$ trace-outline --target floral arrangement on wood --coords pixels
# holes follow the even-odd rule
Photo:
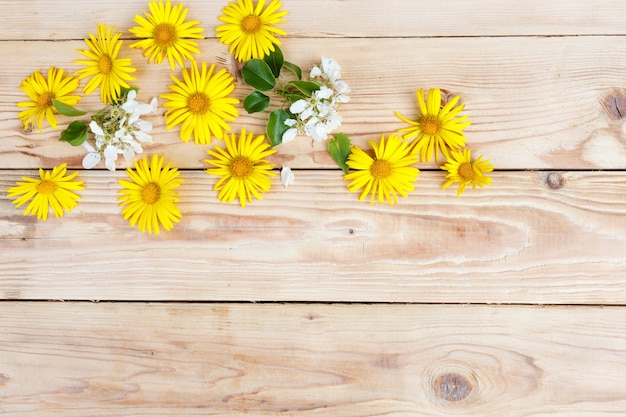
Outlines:
[[[172,82],[162,94],[166,130],[178,128],[180,141],[210,146],[215,139],[224,143],[207,150],[206,174],[219,177],[213,188],[220,202],[231,203],[237,200],[242,208],[270,191],[276,167],[270,160],[279,146],[304,135],[314,142],[324,142],[331,157],[343,171],[348,191],[360,193],[360,201],[369,196],[371,204],[386,202],[393,205],[413,191],[419,174],[418,163],[446,158],[440,168],[447,172],[442,189],[458,183],[457,195],[461,195],[469,184],[473,188],[491,185],[489,174],[494,168],[482,155],[473,160],[463,130],[471,124],[458,96],[442,103],[440,89],[417,90],[418,113],[414,119],[395,113],[407,126],[396,132],[383,133],[378,142],[369,141],[370,149],[365,150],[353,144],[348,136],[336,131],[343,125],[339,109],[350,100],[351,87],[342,79],[340,63],[326,55],[307,72],[284,57],[280,38],[288,35],[280,26],[287,14],[279,0],[237,0],[228,3],[217,18],[216,38],[229,49],[237,65],[236,74],[196,59],[198,43],[205,36],[199,20],[187,20],[188,9],[180,3],[172,5],[171,0],[149,0],[147,11],[134,16],[135,26],[127,30],[137,39],[128,48],[141,49],[149,64],[169,63]],[[28,98],[16,104],[24,130],[42,130],[45,121],[54,129],[59,129],[56,114],[74,118],[60,133],[59,140],[84,149],[83,169],[93,169],[102,162],[106,169],[115,172],[119,157],[134,161],[134,168],[126,168],[127,179],[120,179],[119,202],[122,217],[143,233],[160,234],[162,228],[169,232],[183,216],[177,205],[180,198],[178,188],[183,181],[178,170],[162,154],[135,160],[153,142],[151,122],[142,117],[157,113],[158,103],[156,96],[148,102],[138,101],[138,88],[134,86],[136,70],[130,58],[124,56],[122,34],[112,26],[100,24],[84,40],[87,48],[76,51],[83,57],[73,62],[81,67],[72,74],[52,66],[45,75],[37,70],[24,79],[20,87]],[[29,203],[23,213],[46,221],[51,210],[58,219],[76,207],[80,198],[76,191],[85,190],[84,181],[74,181],[79,171],[68,174],[65,163],[48,171],[40,170],[39,178],[25,177],[6,193],[16,207]],[[243,128],[239,133],[231,133],[231,125],[239,116],[239,105],[248,113],[268,112],[263,135]],[[83,80],[82,94],[88,95],[98,90],[103,107],[85,120],[87,113],[77,108],[83,96],[76,92]],[[237,76],[251,89],[241,103],[233,94]],[[280,178],[285,188],[295,183],[294,171],[282,165]]]

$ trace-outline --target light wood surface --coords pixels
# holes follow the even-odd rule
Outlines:
[[[319,416],[443,416],[458,415],[482,417],[519,416],[619,416],[626,407],[623,376],[626,371],[625,312],[623,308],[577,308],[575,316],[569,308],[475,306],[180,304],[7,303],[0,305],[0,354],[5,359],[0,369],[1,405],[2,416],[81,416]]]
[[[341,108],[342,130],[360,147],[404,126],[394,113],[416,117],[415,89],[436,87],[460,96],[473,123],[467,130],[468,145],[494,162],[493,186],[456,197],[455,189],[441,190],[445,174],[434,164],[422,164],[416,190],[396,206],[370,205],[347,191],[342,175],[322,145],[302,138],[278,147],[272,163],[293,168],[297,182],[286,189],[275,179],[271,192],[244,209],[217,201],[213,179],[204,173],[207,147],[180,142],[177,128],[167,131],[160,113],[152,117],[155,144],[146,148],[146,155],[163,154],[181,170],[181,224],[161,236],[143,235],[123,221],[116,200],[125,162],[115,174],[102,169],[79,172],[87,187],[76,211],[44,223],[21,215],[5,194],[22,176],[63,163],[80,170],[83,150],[58,142],[59,131],[23,132],[15,105],[25,97],[18,87],[26,75],[53,65],[74,72],[84,37],[102,22],[124,32],[124,55],[132,58],[142,101],[165,92],[171,81],[168,65],[149,65],[138,50],[129,50],[134,15],[147,8],[147,0],[74,1],[0,0],[0,353],[0,415],[14,417],[280,416],[503,417],[613,417],[626,415],[626,168],[626,2],[613,0],[432,1],[283,0],[287,15],[282,48],[287,58],[307,70],[324,56],[336,58],[351,89],[352,101]],[[226,48],[214,38],[218,14],[228,1],[186,0],[190,18],[199,20],[205,30],[199,58],[236,73]],[[263,132],[266,114],[247,115],[242,108],[231,129]],[[101,108],[97,94],[86,97],[77,107],[90,111]],[[249,91],[239,79],[234,95],[241,100]]]
[[[218,202],[212,188],[216,180],[201,172],[182,172],[185,182],[180,186],[182,222],[163,236],[143,235],[123,221],[117,202],[117,181],[125,173],[81,172],[88,187],[78,208],[63,219],[37,223],[34,218],[26,219],[1,196],[0,211],[10,214],[0,220],[0,240],[4,247],[0,269],[5,270],[1,295],[10,299],[121,300],[196,300],[442,302],[626,304],[626,283],[624,277],[626,245],[626,179],[623,173],[555,172],[495,173],[493,188],[469,191],[459,199],[454,189],[441,190],[444,172],[422,172],[416,191],[393,207],[359,202],[357,193],[348,193],[340,172],[298,171],[296,184],[285,190],[277,179],[269,195],[245,208]],[[0,177],[0,188],[16,181],[24,171],[4,171]],[[564,185],[558,190],[547,186],[557,181]]]

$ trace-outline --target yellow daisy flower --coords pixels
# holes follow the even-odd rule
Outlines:
[[[459,182],[457,196],[461,195],[468,184],[471,184],[474,190],[477,185],[482,188],[484,185],[491,186],[491,177],[484,175],[484,173],[493,171],[494,167],[490,164],[490,160],[482,160],[482,155],[476,160],[472,162],[470,156],[470,149],[466,149],[458,151],[452,151],[446,163],[440,168],[449,172],[445,177],[449,180],[441,187],[444,189],[453,184]]]
[[[85,67],[75,72],[80,79],[92,77],[83,88],[84,94],[90,94],[99,86],[101,99],[105,105],[118,99],[122,87],[131,88],[127,82],[135,79],[129,74],[137,70],[131,66],[131,58],[117,58],[122,44],[120,39],[121,33],[114,33],[115,28],[101,24],[97,24],[97,38],[91,32],[85,42],[89,48],[88,50],[78,50],[83,55],[89,60],[75,60],[74,62]]]
[[[8,198],[19,197],[12,202],[18,208],[27,202],[32,199],[24,211],[23,215],[37,215],[37,219],[47,221],[49,210],[51,207],[57,219],[64,216],[64,210],[68,212],[77,207],[80,196],[71,191],[84,190],[83,181],[71,181],[78,175],[78,171],[66,176],[66,165],[64,162],[62,165],[55,167],[50,171],[39,170],[39,178],[34,178],[22,177],[24,182],[16,182],[17,185],[8,189],[7,194]]]
[[[182,69],[184,65],[184,60],[193,60],[192,53],[199,53],[196,42],[188,39],[202,39],[203,28],[194,26],[199,25],[199,21],[184,21],[189,10],[180,3],[173,7],[170,0],[165,2],[153,0],[148,5],[151,13],[144,12],[146,18],[140,15],[135,16],[134,21],[139,25],[129,30],[132,34],[143,39],[130,45],[131,48],[145,49],[144,55],[150,63],[155,62],[159,65],[167,56],[172,72],[176,69],[175,65],[176,61]]]
[[[173,227],[173,223],[178,223],[182,215],[174,203],[179,201],[178,192],[174,189],[180,186],[183,179],[178,178],[179,172],[177,168],[171,168],[171,163],[163,167],[164,158],[154,155],[149,165],[146,157],[134,163],[136,171],[131,168],[127,168],[126,172],[131,181],[119,180],[119,184],[124,188],[119,191],[120,196],[118,201],[123,208],[122,212],[124,219],[128,221],[133,228],[136,223],[143,234],[147,230],[149,234],[160,234],[160,225],[169,232]]]
[[[209,168],[204,172],[221,177],[214,187],[214,190],[219,191],[218,199],[223,202],[231,203],[238,196],[241,207],[245,207],[247,201],[252,202],[253,196],[260,200],[262,197],[259,192],[265,193],[269,191],[272,181],[269,177],[277,174],[271,171],[275,165],[268,163],[266,158],[276,152],[265,139],[265,136],[261,135],[253,139],[253,133],[247,134],[244,128],[238,139],[234,134],[225,137],[226,150],[216,145],[215,150],[206,151],[217,159],[204,160],[216,168]]]
[[[437,162],[440,150],[447,159],[450,149],[464,148],[466,139],[462,130],[471,124],[467,116],[456,117],[464,109],[464,105],[456,106],[460,98],[456,96],[441,107],[441,92],[437,87],[428,91],[427,104],[424,99],[424,89],[419,89],[416,94],[419,104],[420,114],[415,122],[410,120],[395,112],[396,116],[411,126],[399,130],[399,132],[408,132],[402,136],[406,139],[412,139],[412,148],[421,155],[421,161],[430,161],[433,153]]]
[[[52,102],[53,98],[65,104],[73,106],[82,98],[80,96],[71,94],[78,88],[78,79],[69,75],[65,75],[63,70],[52,67],[48,69],[47,77],[44,77],[38,70],[28,77],[21,83],[20,87],[27,95],[30,101],[17,102],[17,107],[26,109],[17,114],[22,123],[24,130],[34,129],[35,122],[36,120],[40,133],[42,130],[42,124],[44,117],[54,129],[58,129],[56,119],[54,115],[57,111]]]
[[[264,8],[266,0],[258,0],[256,8],[251,0],[239,0],[230,3],[222,9],[223,15],[217,18],[225,23],[216,28],[216,35],[220,42],[231,47],[229,52],[234,54],[237,60],[244,62],[254,58],[261,59],[275,49],[273,44],[280,45],[280,42],[275,35],[286,35],[286,32],[273,26],[278,23],[284,23],[283,18],[288,12],[278,10],[282,5],[281,1],[273,0]]]
[[[233,77],[224,69],[213,74],[215,65],[211,65],[207,72],[207,65],[203,61],[201,71],[194,60],[190,69],[184,68],[182,81],[171,75],[172,80],[176,83],[168,86],[173,92],[160,95],[170,101],[164,102],[164,107],[168,109],[165,114],[167,130],[181,123],[180,139],[187,142],[193,134],[195,144],[207,144],[211,142],[211,135],[214,135],[217,139],[222,140],[225,130],[229,131],[230,127],[225,120],[233,121],[238,116],[238,112],[234,105],[240,101],[229,96],[235,88]]]
[[[379,204],[386,199],[391,206],[398,202],[397,194],[406,197],[408,192],[414,190],[414,184],[419,174],[419,170],[411,166],[417,162],[417,155],[411,151],[408,142],[396,135],[390,134],[386,141],[383,134],[378,145],[374,141],[369,142],[374,151],[374,158],[357,146],[352,147],[347,162],[348,167],[357,171],[346,174],[343,179],[352,180],[347,186],[350,192],[362,190],[359,200],[363,200],[368,193],[372,192],[371,204],[374,204],[377,195]]]

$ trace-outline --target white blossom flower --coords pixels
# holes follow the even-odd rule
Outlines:
[[[282,136],[282,142],[286,143],[292,140],[299,134],[304,134],[316,141],[327,140],[330,133],[341,126],[342,119],[337,113],[338,108],[341,104],[349,102],[350,98],[345,94],[351,90],[346,83],[340,80],[341,74],[339,65],[334,59],[322,57],[321,68],[315,65],[310,72],[310,77],[322,85],[308,97],[299,99],[292,103],[289,109],[290,113],[296,117],[285,121],[285,125],[289,127]]]
[[[83,166],[87,169],[94,168],[103,158],[107,169],[115,171],[118,155],[123,155],[126,160],[134,159],[135,155],[144,152],[141,143],[152,143],[152,136],[147,133],[151,131],[153,127],[152,123],[141,119],[141,116],[155,112],[158,104],[157,99],[153,98],[149,104],[136,101],[136,91],[130,90],[122,102],[109,105],[92,117],[89,126],[95,137],[95,149],[85,142],[88,153],[83,160]]]

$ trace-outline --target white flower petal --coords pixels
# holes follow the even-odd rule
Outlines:
[[[286,166],[282,166],[281,173],[281,181],[286,189],[289,185],[294,184],[295,180],[295,176],[291,169],[292,168],[290,168]]]
[[[310,73],[310,78],[313,78],[322,76],[322,71],[318,66],[314,66],[311,70]]]
[[[105,161],[105,165],[107,169],[111,171],[116,171],[115,160],[111,159],[106,159]]]
[[[130,160],[130,159],[134,158],[135,154],[134,148],[130,147],[124,151],[123,155],[126,160]]]
[[[297,124],[297,120],[295,119],[288,119],[284,121],[284,123],[285,125],[291,127]]]
[[[296,137],[298,132],[297,128],[290,128],[283,134],[282,139],[282,143],[287,143],[291,141]]]
[[[91,121],[89,125],[90,129],[95,135],[104,136],[104,132],[100,126],[94,121]]]
[[[152,136],[144,132],[140,131],[134,131],[135,139],[141,142],[146,143],[152,143],[153,141]]]
[[[83,159],[82,164],[85,169],[90,169],[94,167],[101,161],[101,157],[99,153],[93,152],[89,152]]]
[[[112,159],[114,162],[117,158],[118,151],[117,147],[116,147],[112,145],[108,145],[105,149],[103,153],[106,160]]]
[[[325,86],[321,86],[319,90],[315,91],[315,97],[319,99],[326,99],[330,98],[333,94],[333,90]]]
[[[309,102],[303,99],[300,99],[295,102],[291,105],[289,109],[292,114],[297,114],[303,112],[306,108],[310,106]]]

